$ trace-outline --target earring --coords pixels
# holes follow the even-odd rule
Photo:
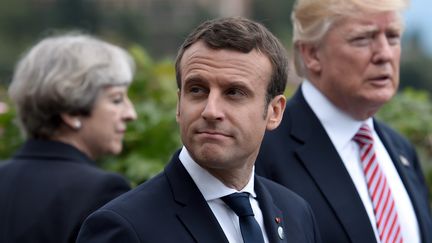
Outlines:
[[[81,128],[82,124],[80,120],[75,120],[74,124],[74,128],[78,130],[79,129]]]

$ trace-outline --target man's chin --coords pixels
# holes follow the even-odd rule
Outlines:
[[[195,154],[195,160],[200,160],[195,162],[211,163],[211,164],[218,163],[222,162],[222,161],[226,154],[226,149],[218,145],[214,145],[213,143],[212,145],[206,144],[202,144]]]

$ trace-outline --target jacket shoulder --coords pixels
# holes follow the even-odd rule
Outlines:
[[[301,197],[296,193],[286,187],[283,186],[273,181],[263,177],[256,175],[257,179],[261,182],[270,193],[274,200],[279,203],[288,202],[291,204],[300,206],[301,207],[309,207],[308,203]]]

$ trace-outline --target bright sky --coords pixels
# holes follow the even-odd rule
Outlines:
[[[408,36],[410,33],[415,31],[420,33],[422,44],[426,49],[428,53],[432,55],[432,0],[411,0],[410,4],[410,8],[405,12],[406,26]]]

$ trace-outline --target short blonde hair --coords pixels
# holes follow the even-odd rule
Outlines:
[[[297,0],[296,2],[291,16],[293,25],[294,62],[297,74],[302,77],[305,77],[303,61],[298,50],[298,43],[300,42],[314,44],[319,44],[325,35],[335,23],[339,19],[345,17],[354,17],[360,13],[374,13],[390,11],[394,11],[400,13],[407,8],[410,0]]]

